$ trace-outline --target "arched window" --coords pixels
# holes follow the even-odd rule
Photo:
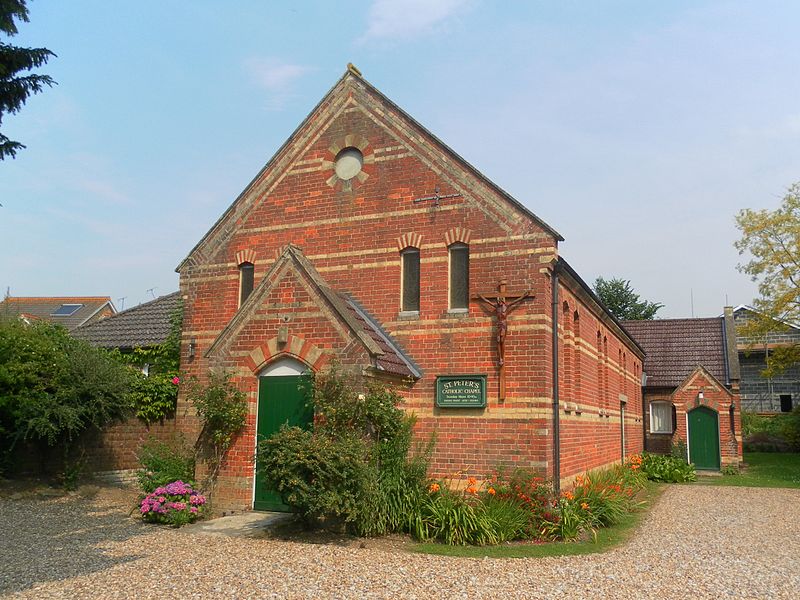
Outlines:
[[[603,363],[604,365],[602,342],[602,334],[598,330],[596,338],[596,351],[597,355],[596,364],[596,371],[597,375],[596,388],[598,396],[598,407],[602,413],[605,408],[605,402],[603,384]]]
[[[406,312],[419,312],[420,308],[420,252],[418,248],[408,247],[401,251],[401,311]]]
[[[573,346],[574,340],[571,340],[572,343],[568,342],[568,335],[572,333],[570,322],[571,313],[568,303],[564,301],[562,307],[562,321],[561,325],[562,331],[562,356],[563,382],[562,397],[565,401],[572,399],[573,351]]]
[[[244,262],[239,265],[239,306],[241,306],[246,300],[253,290],[254,286],[254,265],[249,262]]]
[[[581,348],[580,321],[579,312],[576,310],[573,315],[573,336],[575,353],[574,368],[574,391],[573,395],[576,399],[580,400],[581,384]]]
[[[463,310],[468,309],[469,303],[469,248],[465,243],[457,242],[448,247],[449,257],[449,309]]]

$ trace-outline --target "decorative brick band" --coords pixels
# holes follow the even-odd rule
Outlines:
[[[278,359],[289,357],[294,358],[308,365],[313,371],[320,371],[330,361],[330,354],[300,336],[289,335],[286,343],[279,343],[277,337],[273,337],[264,344],[257,346],[248,355],[248,365],[254,374],[258,373],[268,364]]]
[[[237,252],[236,255],[236,264],[239,265],[246,263],[255,264],[255,260],[256,254],[255,250],[249,249],[245,249]]]
[[[460,242],[468,245],[471,237],[471,231],[468,229],[460,227],[456,227],[449,230],[445,235],[446,245],[449,246],[457,242]]]
[[[423,236],[419,234],[413,232],[409,232],[404,234],[397,238],[396,242],[398,250],[401,251],[409,247],[413,247],[418,249],[422,248],[421,247]]]

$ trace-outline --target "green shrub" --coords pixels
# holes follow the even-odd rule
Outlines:
[[[122,352],[116,349],[108,352],[118,361],[133,368],[130,397],[136,417],[148,423],[157,422],[174,415],[177,401],[179,378],[180,345],[183,311],[181,303],[170,317],[171,327],[169,335],[163,343],[145,347],[138,347],[129,352]],[[148,365],[148,376],[144,375],[140,370],[144,365]]]
[[[779,424],[780,429],[780,433],[787,441],[792,451],[796,452],[800,451],[800,406],[794,408],[792,412],[784,415],[780,415],[782,418]]]
[[[746,411],[742,411],[742,434],[744,438],[745,449],[751,451],[782,452],[800,451],[800,407],[796,407],[791,413],[786,413],[770,415],[761,415]]]
[[[377,382],[366,382],[334,372],[315,375],[310,380],[310,395],[316,411],[315,423],[312,432],[288,426],[258,445],[258,465],[266,485],[280,493],[283,501],[308,523],[329,526],[344,524],[349,530],[363,536],[372,536],[421,528],[421,507],[426,497],[427,469],[432,443],[416,452],[412,448],[414,419],[398,407],[402,400],[395,391]]]
[[[677,483],[691,482],[696,480],[696,473],[694,465],[682,459],[671,456],[646,453],[642,454],[641,470],[646,475],[649,480],[658,482]]]
[[[672,443],[671,448],[670,454],[672,457],[684,460],[688,457],[688,451],[686,443],[682,440],[679,439],[678,441]]]
[[[280,493],[284,501],[297,512],[299,516],[309,524],[351,523],[360,513],[360,504],[368,476],[367,445],[363,439],[354,435],[343,435],[336,438],[320,435],[295,427],[284,426],[274,435],[260,443],[258,465],[264,477],[274,490]]]
[[[183,438],[176,438],[167,442],[156,439],[151,437],[141,448],[137,457],[142,467],[137,473],[137,479],[142,490],[146,493],[151,493],[157,488],[175,481],[183,481],[190,485],[194,485],[195,458],[193,449],[188,446]]]
[[[17,319],[0,321],[0,458],[7,460],[16,444],[26,439],[38,444],[43,451],[47,446],[61,448],[65,457],[69,456],[69,446],[83,432],[90,429],[99,429],[115,420],[125,418],[130,412],[130,370],[113,359],[106,353],[70,336],[63,327],[43,322],[36,322],[29,325]]]

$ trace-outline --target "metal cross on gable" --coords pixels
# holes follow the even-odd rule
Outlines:
[[[435,188],[433,195],[417,198],[413,200],[414,203],[418,203],[426,201],[433,200],[434,202],[434,206],[438,206],[441,200],[450,198],[459,197],[463,194],[457,193],[442,195],[441,196],[438,184]]]

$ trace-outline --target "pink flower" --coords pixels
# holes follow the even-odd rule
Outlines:
[[[180,383],[180,379],[178,376],[174,376],[171,381],[174,385],[178,385]]]
[[[198,508],[196,506],[192,506],[190,509],[190,512],[196,514],[198,512]]]

